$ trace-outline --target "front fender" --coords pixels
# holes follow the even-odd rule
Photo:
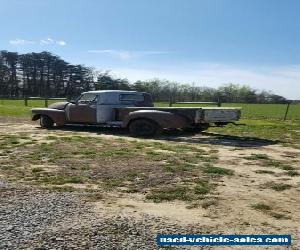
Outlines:
[[[164,111],[154,110],[137,110],[139,111],[134,111],[129,113],[127,117],[123,120],[123,127],[127,127],[131,121],[138,119],[145,119],[150,120],[156,123],[162,127],[163,128],[185,128],[189,126],[189,122],[188,119],[183,116],[177,115],[179,114]]]
[[[31,108],[32,116],[32,120],[38,120],[43,115],[49,116],[56,124],[60,126],[65,124],[66,122],[65,112],[64,110],[60,110],[48,108],[33,108],[32,110]]]

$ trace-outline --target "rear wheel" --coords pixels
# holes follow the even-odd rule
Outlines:
[[[40,124],[42,128],[49,128],[53,127],[54,123],[54,121],[48,116],[42,115],[44,116],[41,116],[40,120]]]
[[[207,129],[208,129],[209,125],[210,124],[200,124],[202,125],[186,128],[183,130],[186,132],[195,133],[203,131]]]
[[[158,134],[162,131],[161,127],[154,122],[144,119],[133,120],[129,125],[129,130],[132,135],[137,136],[151,136],[157,134]]]

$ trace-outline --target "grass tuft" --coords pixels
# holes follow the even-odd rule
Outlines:
[[[276,191],[283,191],[291,188],[292,186],[288,184],[282,183],[268,182],[264,184],[260,187],[272,189]]]
[[[155,202],[169,201],[178,200],[183,200],[185,201],[190,200],[189,190],[187,187],[181,186],[177,186],[173,187],[167,187],[156,190],[152,190],[151,193],[150,193],[146,195],[146,199],[152,200]]]
[[[210,192],[211,188],[208,183],[207,181],[198,180],[196,186],[195,185],[194,190],[195,194],[202,195],[208,194]]]
[[[265,154],[252,154],[249,156],[244,157],[244,159],[251,160],[260,160],[264,159],[265,160],[269,159],[269,156]]]
[[[271,206],[268,205],[264,203],[259,202],[259,203],[252,204],[251,207],[257,210],[262,211],[268,211],[272,210]]]
[[[264,170],[256,170],[255,173],[262,174],[275,174],[275,172],[274,171]]]
[[[104,181],[104,185],[105,189],[110,190],[111,190],[118,187],[122,186],[124,179],[122,178],[106,178]]]
[[[223,175],[232,175],[234,174],[234,170],[218,167],[208,166],[204,169],[204,173],[210,174]]]
[[[34,167],[36,168],[32,168],[32,173],[36,173],[41,172],[44,170],[42,167]]]
[[[298,171],[294,170],[289,170],[285,173],[288,175],[292,177],[295,176],[299,176],[300,175]]]

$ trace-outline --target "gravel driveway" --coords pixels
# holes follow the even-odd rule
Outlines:
[[[0,249],[157,249],[155,242],[155,237],[157,232],[170,233],[200,232],[201,229],[191,225],[186,226],[167,223],[164,218],[147,215],[140,219],[114,214],[103,216],[103,214],[96,214],[93,208],[93,203],[82,201],[80,193],[72,193],[50,192],[27,187],[17,187],[0,179]]]

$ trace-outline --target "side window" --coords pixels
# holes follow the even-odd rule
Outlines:
[[[85,94],[84,94],[79,98],[77,102],[79,103],[77,104],[89,104],[96,103],[97,101],[97,95],[93,93],[87,93]]]
[[[133,94],[120,94],[120,101],[135,102],[137,102],[144,101],[144,97],[143,95]]]

